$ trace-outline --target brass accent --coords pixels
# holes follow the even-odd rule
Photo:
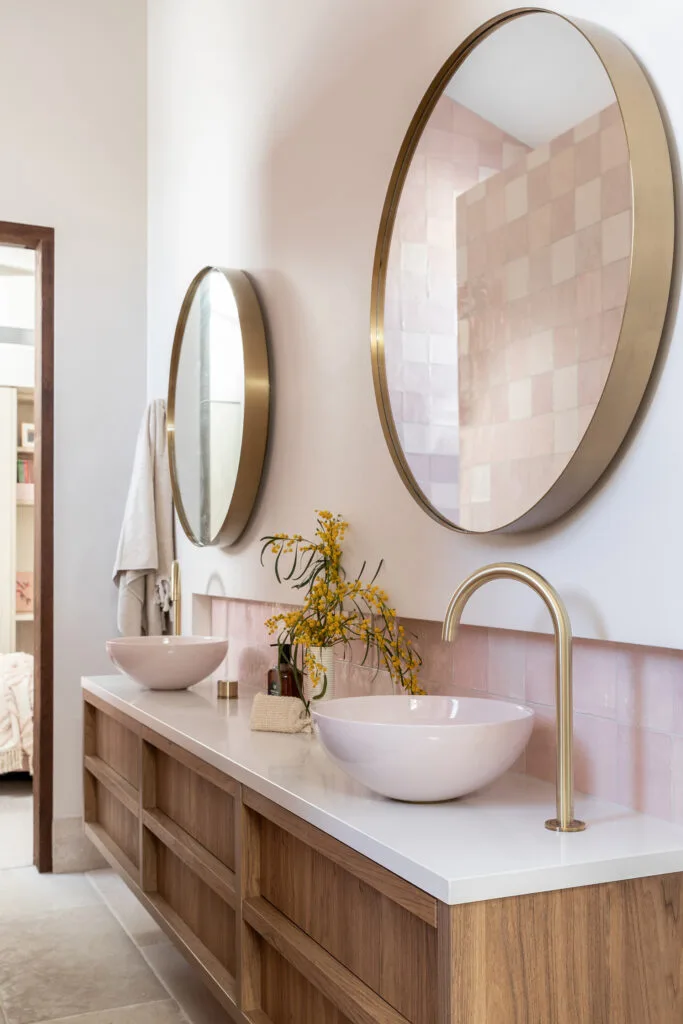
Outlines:
[[[173,560],[171,568],[171,598],[173,617],[173,632],[175,636],[181,635],[182,629],[182,617],[181,586],[180,565],[178,560]]]
[[[373,267],[371,310],[371,349],[375,396],[386,442],[402,480],[415,499],[434,520],[460,533],[474,533],[446,519],[422,492],[404,456],[391,409],[384,353],[384,304],[389,253],[397,210],[411,161],[426,124],[451,77],[477,45],[507,22],[531,14],[556,14],[578,30],[592,46],[610,78],[622,116],[629,149],[632,181],[633,238],[629,287],[619,339],[604,390],[591,421],[572,458],[550,489],[521,517],[489,533],[520,532],[543,527],[559,519],[586,497],[607,469],[628,434],[645,393],[655,363],[667,311],[673,262],[674,236],[674,202],[671,160],[661,113],[645,73],[624,43],[605,28],[545,9],[524,7],[503,13],[487,21],[469,35],[439,70],[426,92],[410,124],[394,166],[380,220]]]
[[[234,680],[221,680],[223,679],[217,681],[217,695],[218,699],[228,699],[232,700],[238,698],[238,682]]]
[[[179,520],[187,537],[197,546],[232,545],[237,541],[246,527],[255,503],[261,480],[267,446],[270,409],[270,384],[268,352],[263,318],[258,299],[249,278],[243,271],[207,266],[198,273],[190,284],[182,304],[175,332],[170,365],[167,410],[167,434],[173,495]],[[197,537],[187,518],[178,479],[175,452],[175,397],[179,364],[184,334],[192,302],[203,279],[212,272],[222,273],[230,286],[236,302],[242,337],[245,380],[244,387],[244,415],[242,445],[233,495],[223,524],[216,535],[206,540]]]
[[[564,603],[557,592],[547,580],[532,569],[516,563],[493,563],[477,570],[461,583],[451,598],[443,625],[443,640],[454,640],[465,606],[472,595],[484,584],[493,580],[508,579],[522,582],[539,594],[549,610],[554,627],[556,654],[556,702],[557,736],[556,801],[557,817],[546,821],[544,826],[549,830],[563,832],[577,832],[585,829],[585,823],[573,817],[573,725],[572,638],[571,623]]]

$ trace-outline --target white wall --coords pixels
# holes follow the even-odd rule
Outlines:
[[[454,586],[473,568],[499,557],[525,561],[545,573],[565,594],[578,635],[658,645],[683,646],[680,594],[683,506],[683,339],[678,325],[652,406],[633,443],[605,486],[580,510],[557,526],[527,537],[473,538],[454,534],[430,520],[412,500],[396,473],[383,439],[373,394],[368,338],[371,269],[378,222],[390,173],[404,132],[425,89],[443,60],[476,25],[506,6],[493,0],[432,0],[428,17],[420,0],[291,0],[286,5],[266,0],[149,0],[149,154],[148,375],[150,396],[164,395],[172,333],[184,290],[198,268],[210,262],[250,271],[266,309],[273,356],[275,399],[271,448],[260,504],[244,539],[230,551],[182,549],[185,593],[209,591],[247,598],[278,599],[287,595],[258,564],[258,537],[271,530],[309,530],[315,507],[342,511],[353,524],[350,562],[385,557],[384,582],[402,613],[440,620]],[[660,92],[675,130],[683,135],[679,40],[683,34],[683,10],[667,0],[570,0],[560,10],[604,23],[632,46]],[[515,628],[547,628],[545,613],[534,596],[498,583],[482,591],[471,605],[470,621]]]
[[[0,219],[52,226],[56,231],[55,329],[55,818],[67,818],[81,814],[80,721],[80,675],[108,670],[103,641],[115,632],[115,598],[111,572],[132,460],[134,441],[145,397],[145,163],[146,159],[145,56],[146,39],[145,4],[137,0],[3,0],[0,12],[0,122],[3,132],[0,172]]]

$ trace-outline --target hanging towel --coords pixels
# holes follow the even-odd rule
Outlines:
[[[119,591],[118,598],[117,625],[121,634],[126,636],[170,634],[171,628],[170,572],[174,555],[173,504],[166,434],[166,409],[164,400],[155,400],[147,407],[138,437],[133,470],[118,547],[113,577]]]

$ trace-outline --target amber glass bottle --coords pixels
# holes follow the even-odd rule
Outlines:
[[[270,646],[278,648],[279,652],[277,665],[268,671],[268,695],[299,697],[300,695],[292,660],[291,644],[284,644],[280,646],[275,644]]]

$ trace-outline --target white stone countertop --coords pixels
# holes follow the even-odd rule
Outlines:
[[[148,691],[123,675],[84,678],[83,688],[251,788],[445,903],[456,904],[683,871],[683,828],[592,797],[577,795],[576,814],[589,824],[584,833],[562,835],[546,831],[543,821],[554,813],[555,787],[528,776],[510,773],[472,797],[440,804],[418,805],[397,802],[378,796],[347,777],[327,758],[316,736],[250,732],[249,717],[254,690],[242,690],[238,701],[216,700],[215,685],[207,682],[181,692]]]

